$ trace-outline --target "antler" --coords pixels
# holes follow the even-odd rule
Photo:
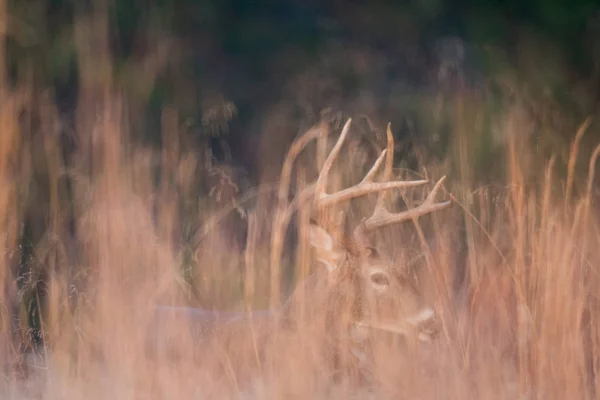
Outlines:
[[[330,169],[340,150],[348,133],[352,120],[348,119],[337,142],[327,158],[318,177],[314,190],[315,204],[317,208],[321,208],[326,207],[372,193],[381,192],[392,189],[413,187],[422,185],[428,182],[428,180],[380,182],[377,183],[373,181],[374,176],[377,172],[386,154],[390,154],[389,147],[383,151],[361,182],[356,185],[338,192],[330,194],[326,193],[325,189]]]
[[[436,203],[434,201],[436,195],[447,176],[443,176],[436,184],[424,202],[415,208],[399,213],[391,213],[385,209],[383,205],[375,209],[373,215],[363,222],[365,230],[371,231],[386,225],[403,222],[447,208],[453,203],[449,200],[444,202]]]
[[[319,175],[314,188],[314,196],[316,208],[322,208],[372,193],[379,192],[377,204],[372,215],[361,223],[355,231],[355,239],[364,245],[366,233],[387,225],[403,222],[447,208],[452,204],[451,200],[438,203],[434,201],[446,177],[442,177],[436,184],[424,202],[417,207],[403,212],[391,213],[384,207],[386,191],[391,189],[416,187],[425,184],[429,180],[401,181],[391,181],[394,144],[390,123],[387,127],[387,134],[388,146],[381,154],[361,182],[354,186],[328,195],[325,190],[329,172],[341,148],[348,133],[351,123],[351,118],[346,123],[337,142],[327,158]],[[384,173],[384,182],[374,182],[373,179],[387,154],[386,167]]]
[[[397,213],[390,213],[385,207],[385,192],[380,193],[375,209],[372,215],[361,223],[357,229],[362,230],[365,232],[372,231],[381,227],[391,224],[403,222],[447,208],[453,204],[451,200],[443,202],[437,203],[434,200],[437,194],[446,178],[446,176],[442,176],[438,181],[423,203],[415,208]],[[391,179],[391,170],[393,163],[393,153],[394,143],[390,123],[387,127],[388,155],[384,177],[385,181]]]

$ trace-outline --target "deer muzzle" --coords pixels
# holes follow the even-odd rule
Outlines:
[[[421,311],[415,315],[407,319],[407,322],[416,330],[419,340],[424,342],[428,342],[434,339],[439,333],[441,329],[441,326],[436,316],[435,311],[431,308],[426,308]]]
[[[378,323],[367,321],[362,321],[355,324],[355,335],[362,333],[358,336],[364,336],[367,329],[371,329],[385,331],[402,335],[416,335],[419,340],[423,342],[430,342],[438,335],[441,329],[441,325],[437,319],[435,311],[430,308],[425,308],[414,315],[404,319],[397,323]]]

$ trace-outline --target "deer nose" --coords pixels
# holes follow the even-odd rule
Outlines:
[[[413,317],[409,318],[408,322],[413,325],[416,329],[418,333],[418,338],[422,341],[430,341],[436,337],[441,330],[441,325],[434,310],[431,308],[425,308],[415,315]]]
[[[423,321],[419,327],[419,332],[418,336],[420,340],[425,341],[430,341],[438,336],[441,331],[441,324],[437,318],[434,316],[429,319],[424,321]]]

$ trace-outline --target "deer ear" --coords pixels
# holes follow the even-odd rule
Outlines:
[[[314,224],[310,224],[309,229],[309,241],[312,247],[317,249],[321,249],[327,251],[333,250],[334,245],[334,241],[332,236],[328,232],[322,228]]]
[[[314,224],[309,224],[309,242],[311,246],[315,251],[317,260],[325,264],[330,272],[337,268],[343,256],[343,251],[339,250],[338,246],[336,246],[334,238],[324,229]]]

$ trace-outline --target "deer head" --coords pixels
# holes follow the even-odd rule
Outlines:
[[[440,178],[423,203],[416,207],[399,213],[389,212],[385,207],[385,193],[390,190],[410,188],[426,184],[427,180],[407,181],[391,181],[394,143],[389,124],[387,131],[388,145],[361,182],[354,186],[335,193],[326,193],[328,173],[348,133],[350,124],[350,119],[346,124],[337,142],[324,163],[314,187],[314,198],[313,209],[318,212],[337,204],[372,193],[379,193],[373,213],[362,221],[350,234],[335,238],[336,227],[329,229],[318,222],[309,226],[309,241],[319,261],[327,267],[327,290],[320,306],[329,314],[328,319],[335,319],[337,327],[349,333],[355,343],[364,341],[373,330],[390,332],[415,337],[423,341],[431,340],[439,330],[435,311],[426,304],[421,294],[403,266],[397,265],[380,249],[372,242],[372,233],[383,226],[415,220],[420,217],[450,207],[451,201],[435,202],[436,195],[440,190],[445,177]],[[387,159],[383,182],[374,182],[374,178],[387,153]]]
[[[358,245],[352,238],[341,242],[336,241],[328,232],[314,223],[310,228],[310,243],[316,253],[316,258],[327,267],[329,282],[327,291],[332,314],[339,317],[345,312],[351,312],[345,327],[351,330],[355,340],[360,341],[366,339],[369,330],[385,331],[406,336],[415,335],[420,341],[429,341],[435,337],[439,327],[434,309],[429,306],[416,286],[414,280],[402,265],[398,265],[372,245]]]

